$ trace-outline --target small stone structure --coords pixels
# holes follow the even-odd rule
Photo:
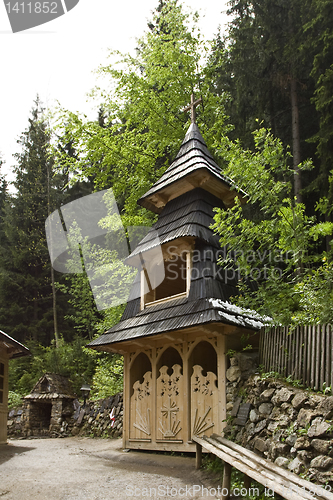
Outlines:
[[[73,414],[74,409],[73,405],[73,401],[76,397],[73,392],[70,383],[67,378],[57,374],[45,373],[38,381],[30,393],[24,398],[25,402],[25,409],[24,416],[27,435],[41,435],[59,431],[65,419]]]
[[[123,394],[119,393],[105,399],[94,401],[87,401],[86,406],[81,406],[78,400],[74,399],[72,405],[73,411],[70,416],[63,416],[61,423],[61,427],[56,430],[48,431],[44,430],[44,434],[54,437],[83,436],[116,438],[122,436],[123,420]],[[26,425],[27,419],[27,406],[26,401],[24,406],[20,408],[11,409],[8,418],[8,436],[15,438],[26,438],[32,435],[31,429],[27,429]],[[111,419],[111,413],[113,418]]]
[[[262,378],[255,370],[255,360],[244,354],[236,354],[230,361],[230,366],[227,371],[227,425],[224,430],[224,436],[255,452],[280,466],[284,467],[297,474],[304,474],[307,479],[320,484],[326,484],[333,489],[333,396],[327,396],[298,388],[274,378]],[[242,409],[248,410],[247,417],[243,421],[239,417]]]

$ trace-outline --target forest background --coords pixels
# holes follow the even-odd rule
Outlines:
[[[189,123],[189,116],[181,111],[190,101],[191,94],[202,97],[202,105],[197,110],[197,123],[209,149],[225,173],[248,194],[248,204],[216,212],[214,228],[221,237],[221,246],[227,246],[229,256],[220,265],[238,270],[240,294],[234,302],[271,317],[275,324],[307,324],[332,322],[333,316],[332,266],[333,132],[333,18],[330,0],[230,0],[229,5],[230,24],[226,35],[216,34],[212,41],[204,40],[197,27],[198,14],[185,15],[177,0],[161,0],[136,48],[136,56],[116,52],[118,63],[100,68],[101,84],[92,91],[90,97],[100,103],[94,121],[60,108],[47,116],[38,97],[34,103],[28,126],[20,139],[21,151],[16,157],[14,195],[8,188],[5,178],[1,178],[0,203],[0,328],[31,349],[32,357],[11,362],[10,377],[11,402],[28,393],[41,375],[48,370],[70,377],[77,393],[83,381],[92,384],[94,397],[103,397],[122,389],[122,358],[116,355],[107,355],[84,348],[87,342],[119,321],[124,306],[97,311],[86,273],[59,274],[52,269],[45,237],[45,220],[54,210],[71,201],[96,191],[113,188],[124,227],[152,225],[155,216],[136,203],[171,163],[177,153]]]

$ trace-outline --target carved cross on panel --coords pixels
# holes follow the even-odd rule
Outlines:
[[[169,400],[167,404],[164,404],[161,411],[163,416],[166,417],[167,421],[168,428],[164,431],[164,437],[167,438],[172,438],[176,436],[179,432],[180,431],[179,427],[180,421],[176,421],[176,418],[173,422],[172,418],[176,414],[179,410],[175,402],[171,402],[171,399],[169,395]]]

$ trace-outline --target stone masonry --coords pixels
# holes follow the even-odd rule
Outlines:
[[[224,430],[224,436],[255,452],[280,466],[284,467],[297,474],[301,474],[312,482],[333,487],[333,396],[328,396],[297,388],[278,379],[268,378],[262,378],[256,371],[256,359],[240,352],[230,359],[230,367],[227,371],[227,424]],[[250,403],[250,410],[247,421],[243,426],[234,424],[236,416],[236,410],[241,403]]]
[[[46,435],[52,437],[64,437],[76,435],[94,437],[120,437],[122,433],[123,405],[123,396],[121,392],[115,396],[111,396],[103,400],[92,401],[88,401],[84,407],[77,399],[71,402],[71,407],[57,415],[51,415],[58,420],[56,429],[51,425],[48,430],[31,429],[26,427],[27,417],[29,412],[29,420],[33,419],[30,406],[27,409],[27,404],[20,408],[12,409],[9,413],[7,425],[8,433],[8,437],[23,438],[27,438],[31,436]],[[109,418],[113,410],[114,419]]]

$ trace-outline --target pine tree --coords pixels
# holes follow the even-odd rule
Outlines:
[[[332,5],[330,0],[307,0],[309,13],[307,21],[304,27],[306,38],[304,45],[304,51],[310,51],[314,54],[311,75],[315,81],[315,89],[312,100],[315,106],[318,116],[319,125],[313,136],[312,140],[317,146],[317,153],[320,160],[319,169],[311,187],[321,196],[326,196],[328,200],[327,207],[325,213],[326,217],[330,217],[333,198],[333,182],[328,182],[333,160],[333,49],[333,28]]]
[[[50,260],[46,243],[45,228],[45,220],[58,202],[57,198],[61,193],[61,176],[53,177],[53,162],[49,155],[50,133],[38,97],[34,104],[28,127],[19,140],[22,151],[16,155],[17,164],[15,168],[16,179],[14,185],[16,192],[8,198],[5,206],[3,221],[6,240],[3,245],[0,266],[0,294],[1,298],[0,313],[2,327],[17,339],[23,342],[30,338],[38,342],[49,343],[57,332],[54,320],[52,303],[54,298],[52,293]]]
[[[234,16],[230,26],[227,43],[216,38],[210,64],[215,71],[216,91],[220,93],[229,92],[230,99],[226,109],[235,128],[232,138],[240,138],[246,147],[253,147],[252,132],[262,123],[291,148],[293,156],[294,178],[294,194],[300,202],[302,192],[316,173],[301,172],[299,166],[306,158],[315,156],[315,149],[308,139],[312,137],[318,123],[317,115],[311,99],[313,95],[315,82],[311,74],[313,51],[311,47],[303,51],[306,38],[304,27],[309,17],[309,2],[301,0],[231,0],[229,13]]]
[[[3,219],[5,210],[5,206],[8,198],[8,184],[6,180],[5,176],[0,173],[0,246],[0,250],[5,248],[7,252],[7,240],[4,229],[4,223]],[[4,166],[4,162],[2,159],[0,153],[0,172],[2,167]]]

